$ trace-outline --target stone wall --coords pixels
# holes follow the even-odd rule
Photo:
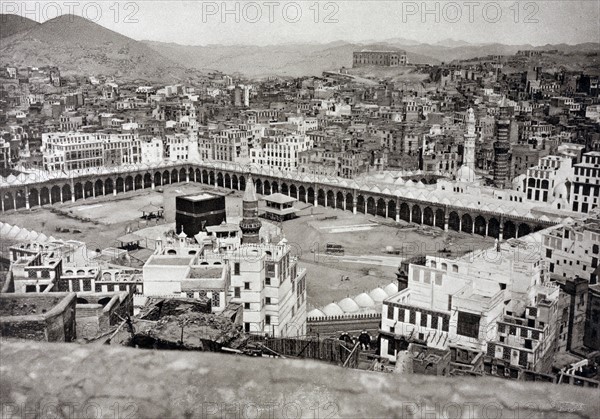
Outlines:
[[[4,341],[0,354],[0,405],[2,417],[54,417],[77,418],[81,417],[182,418],[276,418],[371,417],[422,418],[445,417],[476,418],[520,418],[551,417],[596,418],[600,409],[600,399],[598,390],[548,384],[518,382],[488,378],[409,376],[352,370],[315,362],[281,359],[272,359],[208,353],[137,350],[130,348],[105,346]]]

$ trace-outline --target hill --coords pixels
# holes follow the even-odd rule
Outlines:
[[[26,31],[36,27],[40,25],[39,23],[33,20],[23,17],[17,15],[7,14],[0,14],[0,46],[4,45],[4,39],[18,33]]]
[[[352,66],[352,52],[363,49],[387,49],[394,48],[387,45],[361,45],[342,42],[334,42],[326,44],[288,44],[265,46],[255,46],[237,45],[229,46],[219,45],[197,46],[187,46],[169,43],[142,41],[149,47],[168,58],[183,65],[185,64],[203,70],[217,70],[230,73],[239,72],[251,77],[275,75],[295,77],[313,75],[321,75],[323,71]],[[408,52],[408,60],[412,63],[437,64],[439,60],[413,52]]]
[[[4,63],[20,66],[42,66],[53,65],[58,66],[63,74],[98,75],[116,76],[121,80],[149,80],[176,81],[184,79],[191,74],[186,73],[185,67],[162,56],[142,43],[105,28],[86,19],[72,15],[64,15],[34,26],[27,30],[16,33],[2,40],[0,47],[0,60]]]

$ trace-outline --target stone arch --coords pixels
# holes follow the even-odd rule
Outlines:
[[[170,174],[168,170],[165,170],[162,175],[162,185],[166,185],[171,183],[170,180]]]
[[[410,209],[409,205],[405,202],[402,202],[400,206],[400,219],[405,220],[403,221],[409,222],[410,220]]]
[[[307,202],[313,204],[314,202],[315,196],[315,192],[313,188],[311,187],[310,186],[307,190],[307,195],[308,197]]]
[[[171,183],[170,181],[171,184],[179,182],[179,174],[177,169],[172,169],[170,176],[171,180],[170,178]]]
[[[203,171],[202,169],[201,182],[205,184],[209,184],[209,175],[208,171],[204,169]]]
[[[271,189],[271,185],[269,180],[265,180],[263,183],[263,194],[265,195],[269,195],[272,193]]]
[[[531,227],[526,223],[520,223],[518,227],[518,237],[522,237],[527,235],[531,233]]]
[[[389,200],[387,204],[388,208],[388,217],[394,219],[396,218],[396,204],[395,200]]]
[[[50,192],[48,188],[48,187],[43,186],[40,190],[40,204],[43,205],[50,204]]]
[[[460,218],[458,214],[454,211],[453,211],[449,213],[448,222],[448,228],[453,230],[456,231],[460,231]]]
[[[142,189],[144,188],[143,177],[141,174],[137,174],[134,179],[134,185],[136,190],[138,189]]]
[[[232,183],[230,174],[228,173],[226,173],[224,177],[224,184],[226,188],[234,189],[232,187]]]
[[[426,225],[433,226],[434,224],[434,212],[429,206],[424,208],[423,213],[423,224]]]
[[[15,209],[24,208],[26,207],[26,200],[25,191],[20,189],[15,194],[15,199],[16,205]]]
[[[468,233],[472,233],[473,229],[473,220],[469,213],[465,213],[462,217],[462,231]]]
[[[295,184],[291,184],[289,187],[290,196],[295,197],[293,198],[299,199],[298,190],[298,189]]]
[[[513,221],[509,220],[508,220],[504,222],[503,235],[503,239],[505,240],[516,237],[516,226]]]
[[[342,209],[343,211],[344,205],[344,196],[342,192],[340,191],[339,190],[336,194],[336,208],[338,209]]]
[[[263,184],[261,179],[256,179],[255,184],[255,188],[257,193],[262,195],[263,193]]]
[[[298,189],[299,199],[299,201],[303,202],[307,202],[306,195],[306,191],[305,187],[301,185]]]
[[[78,182],[74,186],[74,194],[75,200],[82,199],[83,197],[83,188],[82,184]]]
[[[237,190],[239,190],[239,180],[236,174],[233,174],[231,178],[231,183],[232,189]]]
[[[143,179],[143,187],[146,188],[151,188],[152,186],[152,175],[149,173],[145,173]]]
[[[123,178],[119,177],[118,177],[116,181],[115,189],[117,193],[121,193],[124,192],[124,182]]]
[[[61,197],[60,188],[58,185],[54,185],[51,189],[50,191],[51,197],[51,203],[53,204],[59,202],[61,202]]]
[[[347,193],[346,196],[346,210],[353,211],[354,199],[353,194],[351,193]]]
[[[100,179],[98,179],[94,184],[94,188],[95,196],[102,196],[103,194],[103,181]]]
[[[322,189],[318,189],[317,202],[318,205],[321,206],[325,206],[325,199],[326,195],[324,190]]]
[[[327,193],[327,206],[331,208],[335,208],[335,195],[333,191],[332,190],[328,190]]]
[[[271,188],[271,193],[278,193],[279,191],[279,187],[278,182],[274,181],[272,181]]]
[[[38,206],[40,201],[40,195],[37,189],[35,188],[30,188],[29,191],[29,201],[30,207]]]
[[[85,198],[88,198],[93,196],[94,190],[94,186],[92,182],[90,181],[86,181],[84,185],[84,194]]]
[[[154,180],[155,186],[161,186],[162,184],[162,177],[160,172],[156,172],[154,175]]]
[[[185,168],[181,168],[179,171],[179,175],[178,180],[180,182],[187,181],[187,175],[188,173],[186,169]]]
[[[412,208],[412,222],[415,223],[421,224],[421,221],[422,211],[419,205],[418,204],[414,204]]]
[[[286,183],[282,183],[281,186],[281,193],[285,195],[289,195],[289,188],[287,184]]]
[[[357,212],[359,213],[363,213],[363,215],[366,211],[365,204],[365,199],[362,195],[358,195],[357,200]]]
[[[3,200],[4,210],[6,211],[10,210],[15,209],[14,206],[13,196],[11,192],[5,192],[3,196]]]
[[[239,189],[241,190],[245,190],[246,184],[246,180],[244,176],[240,176],[239,179]]]
[[[549,181],[547,179],[543,179],[541,183],[541,188],[544,189],[549,189]]]
[[[436,217],[435,222],[435,226],[440,228],[443,229],[445,228],[445,214],[444,210],[438,208],[435,212]]]
[[[65,184],[62,188],[62,194],[63,202],[70,200],[71,200],[72,195],[71,188],[69,184]]]
[[[196,168],[195,171],[195,181],[199,183],[203,182],[202,181],[202,173],[200,169],[198,168]]]
[[[193,182],[197,180],[196,174],[198,171],[198,169],[197,168],[195,172],[192,167],[189,167],[187,171],[187,177],[190,179],[188,180]]]
[[[125,179],[125,192],[130,191],[134,189],[134,181],[132,176],[131,175],[127,175]]]
[[[376,202],[376,215],[383,217],[387,216],[386,215],[387,204],[383,198],[379,198]]]
[[[213,185],[215,184],[215,174],[213,170],[209,171],[208,176],[209,181],[208,184]]]
[[[475,226],[474,230],[475,234],[483,236],[487,235],[486,234],[486,221],[484,217],[480,215],[478,215],[475,219]]]
[[[491,237],[495,238],[499,238],[500,226],[500,222],[495,218],[491,218],[488,222],[488,236]]]

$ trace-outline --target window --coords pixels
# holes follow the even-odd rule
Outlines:
[[[250,282],[244,282],[244,289],[246,290],[250,290]]]
[[[240,275],[240,263],[236,262],[235,264],[234,262],[234,275]]]
[[[387,315],[388,319],[394,320],[394,307],[390,305],[388,305],[387,310]]]
[[[458,313],[457,334],[464,336],[473,338],[477,338],[479,334],[479,330],[480,316],[473,314],[459,311]]]
[[[272,324],[271,323],[271,317],[270,315],[266,315],[265,318],[265,323],[268,325]]]
[[[244,324],[244,331],[247,333],[251,332],[250,331],[250,323],[246,322]]]
[[[241,294],[241,290],[240,287],[235,287],[234,290],[234,298],[240,298]]]
[[[266,285],[270,286],[271,284],[271,278],[267,277],[266,279],[265,277],[265,285]]]
[[[272,304],[271,301],[271,297],[266,297],[265,300],[265,305],[269,305]]]

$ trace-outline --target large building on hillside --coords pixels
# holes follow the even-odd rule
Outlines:
[[[364,50],[357,52],[353,52],[353,67],[355,68],[369,66],[392,67],[404,66],[408,63],[407,56],[405,51],[378,51]]]

